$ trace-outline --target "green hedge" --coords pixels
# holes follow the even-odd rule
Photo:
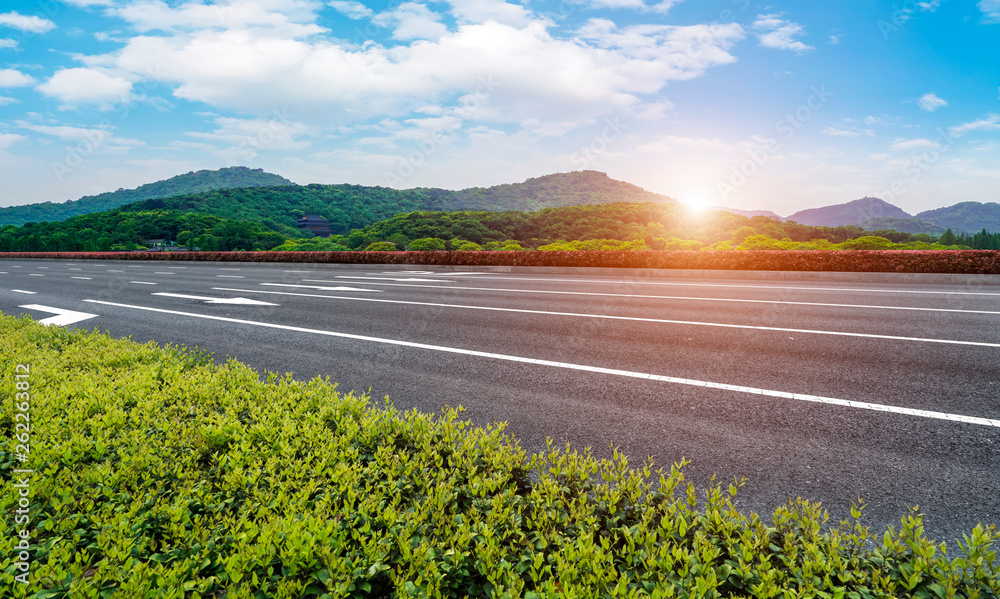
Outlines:
[[[622,454],[608,460],[552,446],[545,455],[528,456],[500,425],[480,429],[460,420],[457,408],[432,416],[369,404],[367,398],[341,394],[325,379],[300,382],[268,372],[263,381],[253,369],[232,360],[217,366],[204,353],[110,338],[100,333],[44,327],[27,319],[0,315],[0,387],[3,391],[0,511],[5,515],[0,547],[0,597],[276,597],[846,597],[996,597],[1000,589],[995,554],[996,529],[976,527],[958,553],[923,538],[919,514],[904,518],[899,529],[876,539],[855,520],[826,529],[821,506],[800,499],[764,519],[734,510],[738,483],[698,494],[677,464],[665,472],[630,466]],[[30,484],[30,585],[17,583],[14,468],[34,468]],[[11,415],[16,364],[30,364],[31,454],[28,462],[15,461],[15,422]]]
[[[494,248],[491,243],[486,244],[484,252],[401,251],[397,252],[331,251],[225,252],[163,252],[83,253],[63,252],[41,253],[0,253],[0,259],[38,258],[49,259],[112,259],[123,260],[216,261],[302,263],[497,266],[579,267],[733,270],[981,274],[1000,274],[1000,250],[735,250],[701,251],[670,250],[654,251],[525,251],[517,244]]]

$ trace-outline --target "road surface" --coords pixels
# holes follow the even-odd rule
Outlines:
[[[659,467],[687,457],[689,478],[703,486],[714,473],[722,483],[747,477],[738,499],[741,509],[766,512],[796,496],[822,501],[834,520],[847,517],[853,498],[867,501],[864,522],[879,531],[919,505],[927,534],[942,541],[958,538],[977,523],[1000,524],[1000,285],[883,282],[875,283],[680,277],[634,277],[625,270],[619,275],[514,273],[405,268],[102,261],[1,260],[0,310],[66,326],[106,330],[115,336],[202,347],[222,359],[228,354],[263,371],[293,372],[297,378],[328,377],[343,390],[368,391],[377,399],[387,395],[397,408],[438,412],[444,405],[463,405],[466,417],[479,424],[503,420],[528,452],[544,450],[546,438],[607,457],[612,443],[639,465],[649,455]]]

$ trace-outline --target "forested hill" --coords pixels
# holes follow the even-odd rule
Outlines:
[[[626,202],[642,202],[673,203],[673,199],[644,190],[636,186],[609,178],[606,174],[594,171],[582,171],[543,176],[520,183],[454,191],[430,188],[398,189],[342,184],[218,190],[176,197],[148,200],[123,207],[126,211],[175,210],[211,214],[223,217],[257,222],[289,236],[302,236],[294,221],[305,214],[317,214],[327,218],[334,233],[346,233],[353,229],[359,229],[402,213],[417,211],[450,211],[465,210],[506,211],[510,210],[533,211],[541,208]]]
[[[123,189],[60,203],[49,202],[0,208],[0,226],[11,224],[20,225],[31,222],[62,221],[74,216],[106,211],[128,204],[153,198],[163,198],[229,188],[295,185],[292,181],[259,169],[252,169],[245,167],[230,167],[217,170],[203,170],[191,172],[153,183],[146,184],[133,189]]]

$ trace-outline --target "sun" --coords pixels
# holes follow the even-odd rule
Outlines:
[[[699,213],[707,211],[711,206],[711,204],[706,197],[698,194],[689,194],[680,200],[690,211]]]

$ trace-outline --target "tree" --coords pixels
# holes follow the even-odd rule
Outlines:
[[[375,242],[366,247],[364,251],[398,251],[396,244],[391,242],[383,241],[381,242]]]
[[[940,238],[938,242],[943,245],[955,245],[957,240],[955,235],[949,227],[945,232]]]
[[[414,240],[409,245],[407,250],[414,251],[444,251],[446,248],[445,240],[438,238],[427,237]]]

